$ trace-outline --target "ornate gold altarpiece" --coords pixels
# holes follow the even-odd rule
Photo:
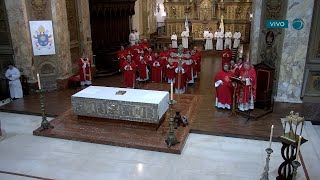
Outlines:
[[[164,5],[167,16],[165,22],[165,32],[164,36],[170,37],[173,32],[177,32],[178,37],[184,29],[185,20],[187,15],[189,21],[190,35],[195,40],[203,40],[203,33],[205,28],[210,28],[212,32],[215,32],[219,27],[220,22],[223,17],[224,27],[225,31],[230,29],[233,34],[237,30],[241,32],[242,36],[244,42],[250,42],[250,19],[251,7],[252,3],[251,0],[165,0]]]

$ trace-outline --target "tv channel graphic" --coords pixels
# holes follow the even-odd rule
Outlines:
[[[304,27],[304,23],[302,19],[298,18],[294,19],[292,23],[292,27],[297,30],[300,30]]]
[[[267,20],[266,23],[266,27],[269,28],[288,28],[288,20]]]

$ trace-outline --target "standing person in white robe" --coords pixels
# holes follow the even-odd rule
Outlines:
[[[206,41],[205,48],[205,50],[212,50],[213,48],[213,44],[212,40],[214,36],[211,32],[212,31],[208,31],[208,34],[207,32],[205,37],[204,37]]]
[[[182,40],[182,44],[185,49],[188,49],[188,43],[189,31],[186,30],[186,27],[185,29],[181,34]]]
[[[135,44],[138,45],[139,43],[139,34],[137,30],[137,29],[134,30],[135,40]]]
[[[216,50],[223,50],[223,43],[224,33],[219,29],[220,30],[216,33],[214,34],[216,35],[215,38],[217,39],[216,46]]]
[[[241,33],[237,31],[236,31],[233,36],[234,39],[233,48],[238,48],[238,47],[240,43]]]
[[[24,97],[23,96],[22,86],[20,80],[20,72],[17,68],[12,65],[14,64],[9,64],[8,69],[5,74],[5,76],[9,81],[9,86],[11,99],[16,100],[14,99],[20,98]]]
[[[231,41],[232,35],[232,33],[229,28],[228,30],[225,34],[225,41],[224,48],[226,49],[227,44],[229,47],[232,47],[232,39]]]
[[[174,31],[171,37],[172,42],[171,46],[172,44],[172,48],[178,48],[177,41],[177,36],[175,32]]]
[[[136,43],[136,37],[134,31],[135,30],[132,30],[129,36],[129,42],[131,46],[134,46]]]

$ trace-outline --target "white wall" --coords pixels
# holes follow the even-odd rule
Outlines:
[[[157,10],[156,17],[157,22],[164,22],[166,18],[166,16],[164,16],[165,11],[164,10],[164,6],[163,4],[164,0],[158,0],[156,1],[157,5],[159,4],[160,9],[159,13]]]

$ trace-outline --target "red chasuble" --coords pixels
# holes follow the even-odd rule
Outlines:
[[[117,52],[117,56],[119,61],[119,67],[120,71],[124,72],[123,71],[123,62],[126,61],[127,51],[125,50],[121,50]]]
[[[91,73],[90,69],[91,65],[91,60],[87,58],[80,58],[79,62],[79,66],[80,70],[79,69],[80,77],[80,81],[91,81]]]
[[[152,81],[158,83],[162,82],[162,63],[160,59],[161,58],[156,58],[158,59],[154,59],[154,61],[152,63],[151,73],[151,77]]]
[[[254,102],[256,95],[256,73],[253,67],[250,67],[248,71],[244,70],[245,71],[240,71],[240,75],[239,78],[243,79],[243,81],[245,85],[240,85],[237,94],[237,98],[239,110],[244,111],[246,111],[250,109],[254,109]]]
[[[135,59],[138,59],[136,60],[139,73],[139,76],[141,80],[146,80],[147,76],[147,63],[146,56],[139,56]]]
[[[135,78],[136,66],[134,62],[135,61],[131,61],[131,62],[130,64],[127,60],[126,63],[125,61],[123,65],[124,67],[124,81],[125,87],[132,88],[136,87],[135,86],[136,76]]]
[[[231,64],[230,63],[230,62],[232,58],[232,51],[230,49],[226,49],[222,51],[222,66],[220,67],[223,67],[225,63]]]
[[[178,64],[177,62],[170,62],[166,61],[165,68],[165,72],[167,80],[168,79],[174,79],[175,77],[175,68],[177,68]]]
[[[224,108],[230,109],[232,104],[233,88],[231,79],[229,77],[234,75],[232,72],[228,72],[224,70],[220,70],[216,75],[214,81],[216,89],[216,105],[219,109],[220,108],[226,109]]]
[[[175,88],[179,90],[183,90],[185,88],[186,84],[186,72],[185,74],[186,64],[184,63],[183,62],[181,70],[180,83],[180,89],[178,89],[178,79],[179,75],[178,70],[178,66],[176,67],[175,72]]]

